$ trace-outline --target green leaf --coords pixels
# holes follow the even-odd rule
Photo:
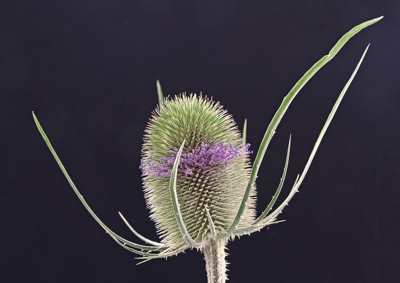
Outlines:
[[[143,259],[145,260],[140,262],[136,265],[138,265],[153,259],[163,258],[167,258],[167,257],[176,255],[181,252],[182,252],[187,249],[187,248],[186,244],[185,246],[180,248],[169,251],[162,252],[158,254],[154,255],[155,254],[144,255],[141,257],[136,257],[136,259]]]
[[[350,78],[343,89],[334,105],[319,135],[311,153],[303,171],[298,180],[296,180],[294,185],[289,195],[281,205],[273,212],[264,219],[262,223],[266,223],[276,218],[277,216],[289,202],[294,195],[297,191],[305,177],[312,162],[318,148],[326,131],[330,124],[340,104],[346,92],[354,78],[364,58],[369,47],[368,45],[363,54],[357,65]]]
[[[266,131],[255,159],[249,181],[243,199],[236,216],[233,222],[227,231],[230,235],[233,233],[239,223],[249,198],[251,190],[254,185],[260,167],[268,146],[274,134],[276,129],[291,103],[297,94],[302,88],[314,75],[318,70],[335,57],[335,56],[349,39],[363,29],[381,20],[384,17],[379,17],[363,23],[357,26],[352,29],[342,37],[330,51],[329,54],[323,57],[309,69],[295,85],[285,98],[270,123]]]
[[[42,136],[46,143],[49,149],[59,166],[70,185],[84,206],[87,210],[92,216],[109,235],[120,244],[125,246],[126,245],[130,246],[137,249],[150,251],[153,250],[159,250],[159,247],[140,245],[127,240],[121,237],[115,233],[102,222],[92,210],[86,202],[83,197],[80,193],[70,177],[62,163],[51,144],[46,134],[42,128],[37,118],[33,111],[32,114],[37,127]],[[136,253],[141,254],[143,253],[135,250]]]
[[[289,160],[290,150],[291,142],[291,138],[290,136],[288,146],[286,160],[283,172],[278,188],[273,197],[271,201],[267,207],[264,211],[257,219],[252,225],[255,225],[262,221],[264,218],[272,208],[276,201],[280,193],[283,186],[287,171]]]
[[[157,80],[156,83],[158,96],[159,104],[160,108],[162,106],[164,98],[163,99],[163,94],[159,80]]]
[[[235,236],[249,235],[253,233],[254,232],[260,231],[262,229],[267,226],[284,222],[287,220],[281,220],[279,221],[270,221],[267,223],[259,224],[250,226],[246,228],[243,228],[235,230]]]
[[[205,207],[206,211],[210,227],[211,234],[212,238],[216,238],[216,231],[214,223],[212,219],[209,211],[206,205]]]
[[[160,243],[150,240],[146,238],[140,234],[135,230],[133,228],[129,223],[124,217],[121,212],[118,212],[120,216],[124,222],[133,233],[139,238],[145,242],[151,245],[159,247],[163,247],[164,245]]]
[[[157,255],[161,253],[166,248],[162,248],[157,251],[158,250],[143,252],[144,251],[139,251],[127,245],[123,242],[118,239],[117,238],[115,233],[111,234],[109,232],[109,234],[114,241],[123,248],[133,253],[143,256],[153,255]],[[158,254],[155,254],[151,252],[158,252]]]
[[[243,133],[242,131],[243,141],[243,145],[246,146],[247,132],[247,119],[245,119],[243,127]]]
[[[184,140],[178,151],[171,173],[169,186],[170,190],[173,207],[174,212],[177,222],[179,228],[184,238],[189,245],[195,248],[200,248],[200,244],[196,243],[190,236],[188,232],[185,224],[183,220],[177,195],[176,187],[177,175],[177,171],[179,164],[180,159],[185,142],[185,140]]]

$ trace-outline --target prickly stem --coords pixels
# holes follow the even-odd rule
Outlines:
[[[225,249],[226,245],[226,241],[214,239],[210,239],[207,243],[202,249],[205,258],[208,283],[225,283],[227,279],[226,270],[227,263],[225,259],[226,255]]]

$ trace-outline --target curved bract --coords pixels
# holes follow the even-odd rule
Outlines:
[[[35,115],[33,114],[36,125],[54,157],[71,186],[84,206],[95,219],[120,246],[141,256],[144,261],[175,255],[190,247],[209,251],[211,244],[223,249],[228,239],[258,231],[264,227],[278,222],[277,217],[298,190],[305,177],[323,137],[359,67],[368,49],[366,48],[353,73],[337,99],[318,138],[302,173],[298,176],[285,200],[274,211],[273,208],[282,189],[288,168],[291,140],[289,142],[284,170],[276,192],[265,210],[257,218],[255,208],[255,182],[265,153],[279,123],[296,95],[315,73],[334,57],[348,40],[358,32],[383,18],[379,17],[356,26],[342,37],[328,54],[315,63],[295,85],[285,98],[273,118],[266,131],[252,167],[249,160],[250,148],[246,143],[247,121],[245,121],[242,135],[239,131],[233,119],[221,105],[201,96],[183,94],[174,98],[164,98],[158,80],[157,85],[159,104],[147,127],[143,145],[141,166],[145,195],[151,214],[151,218],[156,224],[162,242],[150,240],[139,234],[120,213],[122,219],[133,233],[148,245],[142,245],[126,240],[115,233],[104,224],[91,209],[72,181],[52,146]],[[226,275],[221,275],[216,270],[208,272],[210,278],[221,276],[221,280],[208,282],[224,282]],[[224,272],[225,264],[215,266]],[[209,257],[214,257],[211,249]]]

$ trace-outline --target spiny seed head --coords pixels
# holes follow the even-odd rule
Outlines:
[[[155,222],[163,243],[172,248],[177,249],[187,246],[178,227],[171,200],[169,185],[171,171],[179,148],[184,140],[186,140],[179,164],[176,188],[182,216],[189,234],[196,242],[205,243],[211,236],[207,214],[205,208],[207,206],[218,234],[227,230],[233,221],[237,213],[246,188],[251,170],[249,162],[249,144],[243,145],[241,135],[231,115],[218,103],[194,94],[187,96],[183,94],[172,99],[166,98],[163,104],[154,111],[145,131],[141,165],[146,200],[151,212],[151,217]],[[249,226],[255,219],[255,189],[254,187],[239,226]]]

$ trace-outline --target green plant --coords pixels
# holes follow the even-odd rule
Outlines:
[[[204,252],[207,268],[208,282],[226,282],[225,248],[228,241],[240,235],[250,234],[278,221],[277,217],[295,194],[303,181],[323,137],[343,97],[354,77],[368,49],[366,48],[354,71],[339,96],[323,127],[302,173],[297,178],[288,196],[275,210],[271,211],[281,191],[288,167],[290,148],[290,138],[285,165],[280,183],[271,201],[259,217],[256,217],[255,204],[255,182],[263,157],[279,123],[296,95],[314,74],[335,56],[347,41],[358,32],[383,18],[379,17],[356,26],[341,38],[329,53],[312,66],[295,85],[282,102],[266,131],[252,167],[248,156],[251,152],[246,142],[246,120],[241,135],[231,116],[220,105],[200,96],[192,95],[164,99],[159,83],[157,82],[159,105],[154,112],[146,130],[141,166],[146,199],[151,211],[151,216],[161,237],[161,242],[155,242],[144,237],[134,230],[120,213],[122,219],[133,233],[147,244],[141,245],[124,239],[107,227],[93,212],[75,186],[34,114],[34,119],[41,134],[69,183],[85,207],[95,219],[120,246],[140,256],[143,261],[175,255],[189,248],[195,248]]]

